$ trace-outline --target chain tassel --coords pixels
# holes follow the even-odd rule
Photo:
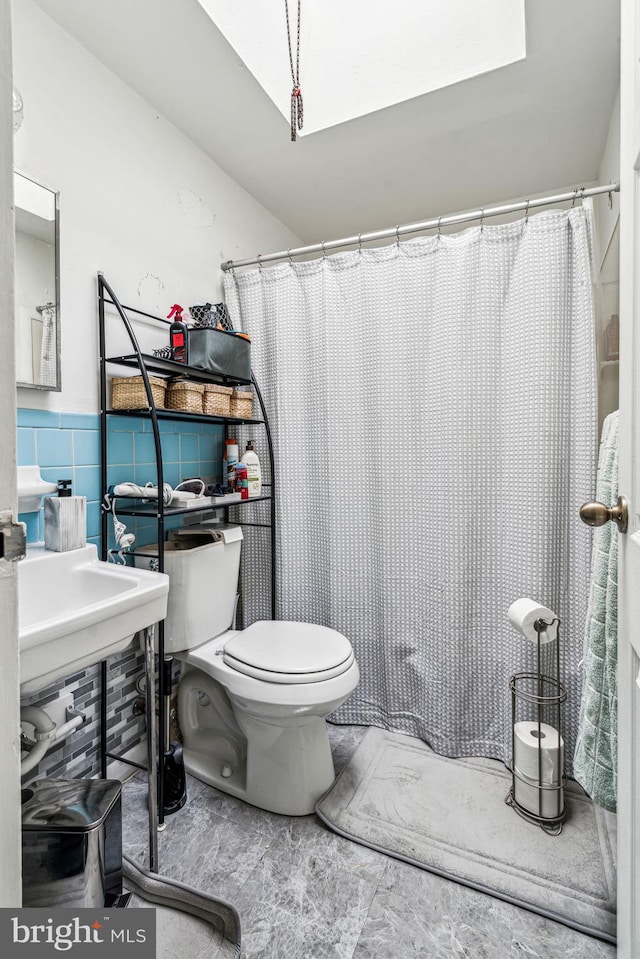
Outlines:
[[[300,36],[301,4],[301,0],[298,0],[297,9],[296,63],[294,64],[291,36],[288,0],[284,0],[286,19],[288,48],[293,86],[291,96],[291,141],[295,142],[297,138],[297,131],[303,128],[303,102],[299,78]]]
[[[299,86],[294,86],[291,96],[291,141],[295,142],[297,138],[297,130],[303,129],[303,100],[301,90]]]

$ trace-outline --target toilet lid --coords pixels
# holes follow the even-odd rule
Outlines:
[[[313,624],[282,621],[262,621],[253,624],[233,637],[224,647],[223,659],[226,664],[240,672],[267,681],[279,683],[298,683],[319,682],[340,675],[350,667],[354,660],[353,650],[347,638],[333,629]]]

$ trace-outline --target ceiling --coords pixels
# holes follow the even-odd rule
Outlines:
[[[404,0],[399,4],[368,0],[325,0],[321,4],[303,0],[300,24],[301,78],[304,97],[304,136],[479,75],[523,58],[526,54],[524,0],[413,0]],[[253,0],[197,0],[289,123],[292,80],[286,25],[286,8],[281,1],[257,3]],[[297,64],[297,4],[292,0],[289,9],[289,27],[293,64]]]
[[[619,81],[619,0],[526,0],[526,59],[316,132],[291,142],[287,121],[196,0],[35,0],[36,4],[178,128],[304,242],[311,243],[376,230],[511,199],[530,197],[596,179]],[[379,67],[392,72],[403,57],[400,49],[389,49],[387,62]],[[274,15],[284,18],[284,5],[274,0]],[[326,69],[331,70],[331,50],[325,50]]]

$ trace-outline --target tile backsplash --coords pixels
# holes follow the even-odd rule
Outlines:
[[[54,483],[61,479],[71,479],[73,492],[87,498],[87,539],[100,547],[100,506],[103,492],[100,488],[100,415],[17,409],[17,446],[18,466],[39,465],[43,479]],[[161,422],[164,481],[175,487],[182,480],[197,475],[211,482],[220,478],[224,438],[223,428],[219,424],[167,422]],[[156,482],[155,449],[150,420],[144,418],[110,416],[108,428],[108,481],[112,486],[129,480],[141,485]],[[42,508],[38,512],[20,514],[20,519],[27,524],[27,543],[42,542],[44,537],[43,512]],[[151,531],[150,524],[138,523],[136,532],[141,540]]]
[[[73,493],[87,497],[87,540],[100,548],[100,510],[102,493],[100,475],[100,417],[96,414],[56,412],[19,408],[17,412],[17,448],[18,466],[39,465],[44,480],[72,479]],[[73,694],[75,708],[86,714],[87,723],[63,742],[51,749],[37,767],[25,777],[24,783],[48,776],[75,778],[100,774],[99,665],[50,686],[29,703],[44,708],[62,692]],[[225,430],[219,424],[162,422],[161,424],[164,481],[175,487],[182,479],[199,476],[208,481],[220,479]],[[144,659],[136,643],[121,655],[112,657],[108,663],[108,750],[118,755],[135,748],[144,740],[145,722],[140,713],[136,679],[143,674]],[[150,420],[142,418],[113,416],[109,417],[107,438],[110,486],[130,480],[137,484],[156,483],[155,448]],[[28,544],[42,543],[44,536],[43,508],[35,512],[20,514],[20,520],[26,523]],[[127,523],[135,533],[137,546],[156,541],[155,522],[127,519]]]

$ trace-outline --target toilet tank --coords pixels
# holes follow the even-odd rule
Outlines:
[[[168,654],[188,650],[231,629],[236,601],[242,539],[241,527],[227,524],[213,526],[192,526],[170,531],[170,538],[164,545],[164,570],[170,580],[167,613],[164,623],[164,650]],[[158,546],[154,544],[137,549],[134,555],[135,566],[145,568],[157,568]]]

